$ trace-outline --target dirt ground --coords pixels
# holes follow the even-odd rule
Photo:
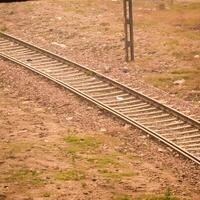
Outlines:
[[[0,200],[33,200],[51,199],[66,200],[78,199],[127,200],[171,200],[175,199],[200,200],[200,168],[176,153],[119,120],[114,118],[100,110],[52,83],[16,65],[0,60],[0,148]],[[69,0],[45,1],[34,1],[0,4],[0,30],[14,34],[21,38],[60,54],[77,62],[100,71],[148,94],[165,102],[175,108],[198,118],[200,114],[199,103],[199,54],[199,4],[176,5],[171,9],[159,10],[155,4],[150,3],[142,4],[136,0],[135,16],[136,62],[128,64],[124,62],[122,9],[120,1],[96,0]],[[147,84],[148,82],[168,92],[167,93]],[[181,97],[184,101],[176,97]]]
[[[200,179],[199,166],[193,165],[191,161],[185,159],[177,153],[148,137],[136,129],[130,127],[119,120],[113,118],[101,110],[94,108],[85,101],[75,96],[54,84],[29,71],[4,61],[0,61],[0,133],[1,140],[0,173],[0,195],[1,199],[24,200],[58,199],[59,200],[77,199],[128,200],[157,200],[176,199],[199,200],[200,196],[199,192],[200,188],[199,179]]]

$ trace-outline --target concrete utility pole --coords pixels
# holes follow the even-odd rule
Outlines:
[[[132,61],[134,61],[134,46],[133,29],[133,7],[132,0],[123,0],[124,10],[125,26],[125,49],[126,57],[125,57],[127,62]]]

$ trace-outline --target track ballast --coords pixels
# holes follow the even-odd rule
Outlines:
[[[181,154],[199,164],[200,164],[200,122],[173,109],[145,95],[114,80],[94,71],[48,51],[25,42],[7,34],[0,32],[0,57],[10,60],[35,72],[53,81],[102,108],[131,124],[143,131],[158,139],[164,143],[177,151]]]

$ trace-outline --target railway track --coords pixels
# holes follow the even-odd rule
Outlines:
[[[199,164],[200,164],[200,122],[189,117],[143,94],[118,82],[92,70],[59,56],[50,52],[18,39],[10,35],[0,32],[0,56],[29,69],[51,80],[66,88],[76,94],[86,99],[111,113],[161,141],[181,154]]]

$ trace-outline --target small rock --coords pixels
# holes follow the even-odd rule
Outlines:
[[[181,85],[185,83],[185,79],[179,79],[181,80],[177,80],[173,82],[175,85]]]
[[[127,131],[130,127],[130,125],[129,124],[125,124],[123,128],[125,128],[123,129]]]
[[[28,62],[31,62],[33,60],[29,58],[30,59],[25,60]]]
[[[46,180],[49,180],[51,178],[48,176],[46,176]]]
[[[57,184],[56,189],[60,190],[62,188],[58,185]]]
[[[173,152],[173,149],[169,147],[166,148],[171,152]]]
[[[103,149],[106,150],[110,148],[106,145],[103,145]]]
[[[93,108],[89,106],[85,109],[88,111],[93,109]]]
[[[124,99],[124,98],[119,96],[118,96],[115,98],[119,101],[125,100]]]
[[[109,73],[111,71],[111,67],[109,66],[105,66],[104,68],[104,72],[107,73]]]
[[[96,178],[92,178],[93,183],[94,182],[98,180]]]
[[[147,139],[147,135],[145,135],[143,136],[139,137],[142,139]]]
[[[0,160],[0,165],[4,164],[5,162],[6,161]]]
[[[66,117],[66,120],[69,121],[73,120],[73,117]]]
[[[58,46],[62,48],[65,48],[66,46],[67,45],[56,43],[58,42],[52,42],[52,44]]]
[[[158,147],[158,152],[163,152],[161,153],[166,152],[166,150],[159,148]]]
[[[100,132],[105,132],[103,133],[107,132],[107,129],[103,128],[102,128],[101,127]]]
[[[56,17],[56,19],[61,20],[62,20],[62,17]]]
[[[129,71],[128,67],[123,67],[122,70],[124,73],[128,73]]]
[[[195,55],[194,58],[199,59],[200,57],[200,55]]]
[[[161,3],[158,5],[158,9],[161,10],[165,10],[166,8],[165,4],[163,3]]]
[[[179,154],[175,154],[175,157],[179,157]]]

